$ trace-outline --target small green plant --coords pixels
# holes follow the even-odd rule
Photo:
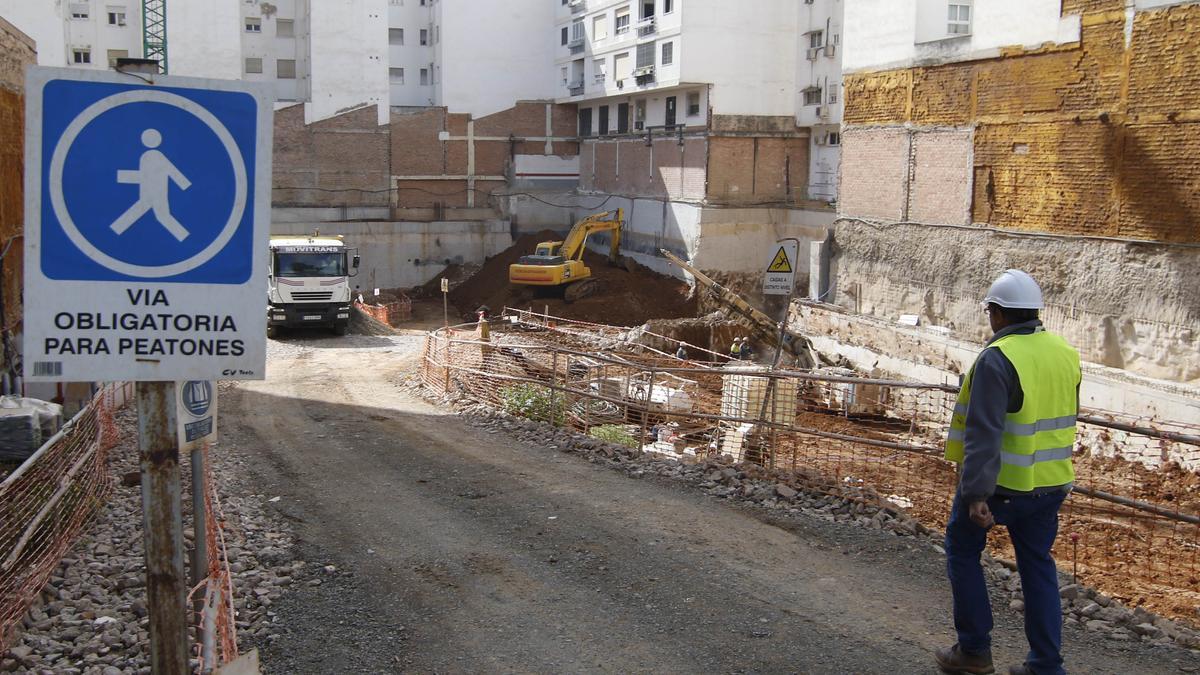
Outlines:
[[[621,425],[602,425],[590,429],[588,433],[592,437],[597,439],[631,448],[635,448],[639,445],[637,439],[632,435]]]
[[[500,390],[499,395],[503,410],[512,415],[521,416],[533,420],[551,423],[555,425],[562,425],[564,421],[563,407],[561,401],[557,401],[550,389],[544,386],[533,384],[524,383],[506,387]]]

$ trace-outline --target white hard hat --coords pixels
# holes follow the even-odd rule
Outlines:
[[[1023,271],[1015,269],[1008,269],[991,284],[983,302],[984,306],[993,303],[1005,308],[1016,309],[1040,309],[1044,307],[1042,292],[1038,284],[1030,275]]]

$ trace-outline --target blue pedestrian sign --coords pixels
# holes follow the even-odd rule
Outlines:
[[[217,417],[217,404],[216,391],[211,381],[186,381],[176,383],[177,399],[177,437],[181,450],[190,450],[202,443],[215,441]]]
[[[271,103],[261,84],[34,67],[27,71],[26,160],[26,377],[36,380],[199,380],[263,378],[265,361],[265,312],[262,300],[270,210]]]

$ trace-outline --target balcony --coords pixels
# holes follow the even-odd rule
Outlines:
[[[583,13],[586,9],[586,0],[570,0],[569,5],[570,9],[572,13]]]
[[[606,73],[598,73],[594,75],[594,83],[599,85],[603,85],[606,81]]]
[[[656,26],[654,17],[649,18],[644,20],[637,25],[637,34],[639,38],[650,36],[656,34]]]
[[[569,96],[579,96],[584,94],[585,86],[583,81],[579,80],[571,83],[568,86],[568,90]]]

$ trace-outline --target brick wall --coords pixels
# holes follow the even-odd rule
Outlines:
[[[0,17],[0,250],[7,246],[7,252],[2,261],[3,273],[0,277],[0,291],[3,295],[4,312],[3,327],[10,328],[20,323],[22,312],[23,242],[18,238],[23,231],[24,202],[23,198],[24,108],[24,66],[36,63],[36,55],[33,41]]]
[[[584,141],[580,153],[580,185],[582,190],[629,196],[676,200],[698,201],[704,198],[705,170],[707,158],[707,143],[705,137],[686,137],[682,146],[675,138],[654,140],[652,146],[647,146],[643,137]]]
[[[360,109],[306,126],[301,105],[276,112],[275,204],[281,206],[391,206],[396,209],[427,209],[437,205],[453,208],[469,206],[470,181],[466,177],[474,176],[474,205],[488,206],[488,194],[508,185],[502,178],[510,175],[513,154],[545,154],[547,133],[547,102],[528,101],[472,122],[471,115],[450,112],[444,108],[428,108],[410,112],[392,112],[388,125],[377,126],[374,108]],[[575,106],[550,105],[550,135],[553,154],[568,156],[579,153],[575,137]],[[473,172],[470,159],[472,144],[474,151]]]
[[[845,215],[861,218],[900,221],[905,219],[908,180],[909,132],[901,128],[864,128],[845,128],[842,137],[839,188],[839,211]]]
[[[1025,52],[1010,50],[1001,58],[847,76],[842,196],[843,212],[896,219],[895,186],[881,186],[877,172],[856,165],[860,159],[880,162],[884,137],[875,138],[874,145],[854,147],[856,127],[895,126],[975,128],[971,166],[960,170],[958,150],[945,165],[926,167],[929,178],[939,175],[956,187],[968,181],[971,220],[1004,228],[1062,233],[1115,236],[1169,242],[1200,242],[1200,56],[1200,5],[1192,4],[1136,13],[1130,45],[1126,49],[1123,3],[1119,0],[1064,0],[1064,14],[1084,12],[1081,42]],[[962,222],[957,197],[940,205],[933,190],[923,189],[916,177],[921,220],[942,223]],[[903,182],[889,167],[886,182]],[[896,144],[892,152],[906,152]]]
[[[712,203],[733,205],[794,205],[805,195],[808,176],[809,135],[805,130],[792,136],[780,137],[713,136],[709,140],[707,197]]]
[[[909,167],[908,214],[906,219],[916,222],[947,224],[968,224],[970,215],[972,162],[972,136],[969,131],[940,129],[913,133]]]

